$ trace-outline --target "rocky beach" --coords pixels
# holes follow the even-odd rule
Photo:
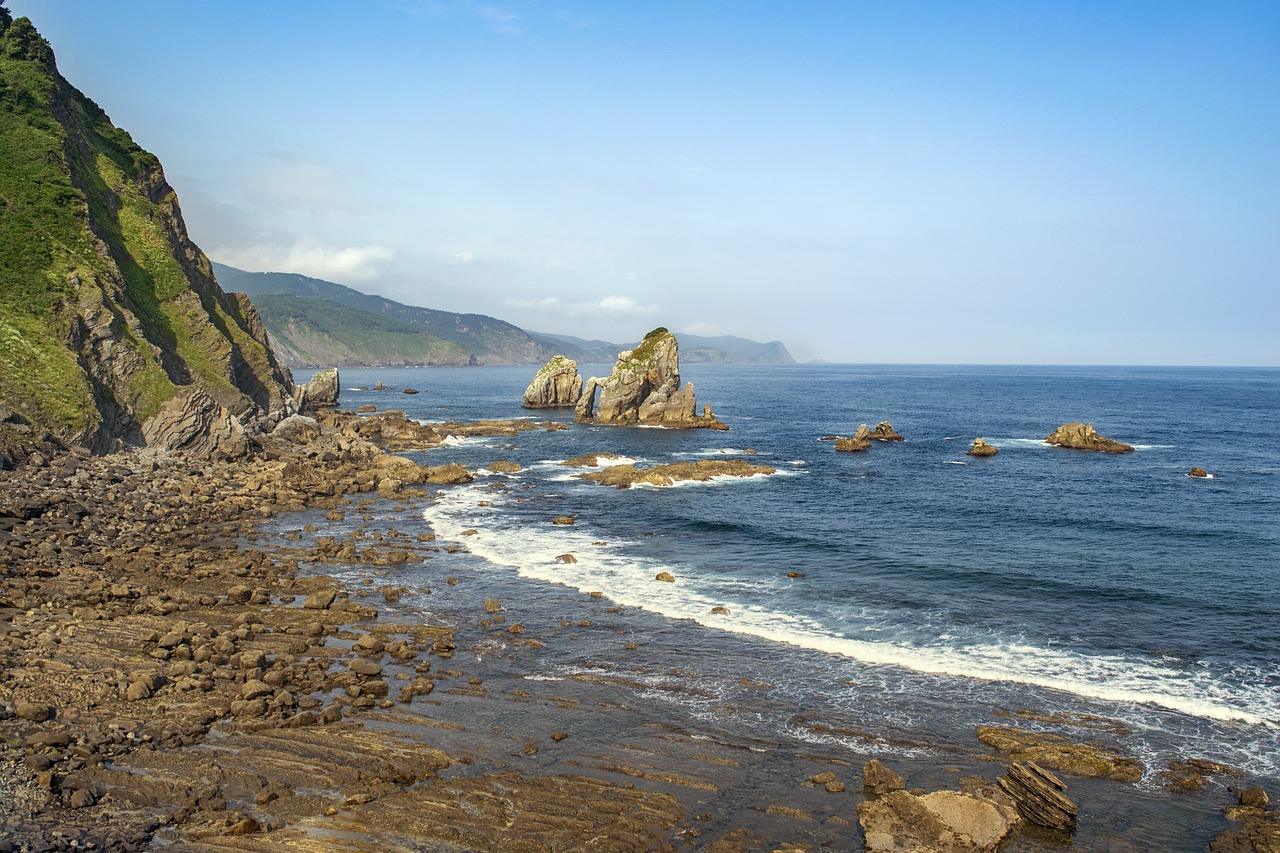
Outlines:
[[[0,736],[3,740],[0,818],[3,850],[326,850],[893,850],[987,850],[1005,850],[1133,849],[1122,837],[1088,832],[1088,821],[1109,823],[1132,806],[1135,762],[1100,745],[1107,720],[1052,719],[1075,738],[1036,734],[1046,715],[1027,710],[976,734],[979,742],[929,745],[948,760],[889,761],[888,779],[835,747],[756,742],[714,727],[691,730],[636,704],[624,676],[629,614],[594,595],[568,596],[559,628],[525,625],[521,601],[497,597],[461,564],[466,548],[395,527],[471,473],[448,460],[449,436],[496,435],[515,442],[531,430],[564,429],[556,422],[507,421],[421,426],[395,413],[332,412],[288,419],[249,460],[219,463],[153,453],[40,457],[2,476],[0,541],[7,570],[0,585]],[[1227,766],[1192,758],[1162,771],[1165,798],[1212,817],[1197,827],[1213,850],[1273,850],[1280,826],[1264,792]],[[600,644],[591,676],[543,681],[531,667],[540,648],[593,630],[616,636],[614,657]],[[1064,779],[1067,791],[1041,795],[1079,807],[1088,847],[1076,846],[1072,812],[1064,828],[1045,829],[1043,811],[1015,800],[1018,779]],[[398,606],[408,589],[396,581],[405,566],[424,565],[450,603],[425,621]],[[799,724],[819,734],[830,724],[797,708]],[[427,465],[391,454],[430,448]],[[673,654],[670,691],[681,691],[680,658]],[[743,674],[745,692],[771,690]]]

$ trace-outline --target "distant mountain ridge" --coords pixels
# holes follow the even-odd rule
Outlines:
[[[214,262],[215,275],[225,290],[246,293],[257,307],[279,357],[291,367],[345,366],[349,367],[482,365],[489,364],[542,364],[558,353],[581,363],[613,364],[619,352],[636,346],[524,330],[508,322],[480,314],[462,314],[407,305],[338,284],[294,273],[250,272]],[[782,342],[760,343],[733,336],[709,337],[678,334],[683,363],[795,363]]]

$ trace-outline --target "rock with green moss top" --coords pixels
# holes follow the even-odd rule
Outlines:
[[[538,371],[523,395],[523,404],[525,408],[535,409],[542,408],[571,408],[577,405],[582,392],[583,381],[578,371],[577,362],[562,355],[556,355]]]
[[[610,376],[605,379],[593,377],[588,381],[575,409],[578,421],[623,425],[658,425],[685,428],[728,429],[712,413],[708,405],[699,416],[692,382],[680,385],[678,343],[676,337],[665,328],[660,327],[648,333],[637,347],[620,353]],[[596,402],[597,390],[599,394],[598,408]]]

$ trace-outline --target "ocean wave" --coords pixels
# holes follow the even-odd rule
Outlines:
[[[857,636],[850,633],[874,626],[863,623],[836,628],[808,615],[782,612],[732,596],[731,582],[702,578],[696,566],[672,564],[637,555],[623,538],[601,545],[602,536],[587,525],[564,527],[513,524],[500,506],[480,506],[494,497],[475,488],[454,490],[422,513],[442,539],[465,541],[471,554],[526,577],[587,592],[598,590],[618,606],[643,610],[721,630],[879,666],[892,666],[919,673],[1031,685],[1105,701],[1155,706],[1200,718],[1280,728],[1280,689],[1248,686],[1264,683],[1263,674],[1209,672],[1206,668],[1186,669],[1181,663],[1147,656],[1091,653],[1071,648],[1044,646],[1020,637],[957,634],[949,641],[928,637],[906,638],[899,629]],[[672,573],[675,583],[654,581],[660,571]],[[573,553],[576,563],[559,563],[558,555]],[[478,534],[463,538],[462,530],[477,528]],[[713,607],[727,607],[729,614],[711,613]]]

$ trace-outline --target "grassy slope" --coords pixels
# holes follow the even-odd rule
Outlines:
[[[51,48],[25,19],[12,20],[0,5],[0,189],[0,402],[72,444],[89,441],[107,412],[115,423],[145,420],[175,393],[176,385],[199,384],[227,406],[243,408],[249,400],[265,408],[288,383],[263,341],[254,338],[240,305],[216,287],[208,260],[187,238],[177,202],[156,158],[142,149],[97,106],[58,75]]]
[[[483,315],[455,313],[406,305],[378,296],[363,293],[339,284],[292,273],[256,273],[216,264],[217,277],[226,289],[244,291],[258,304],[263,296],[283,295],[324,300],[417,329],[421,333],[449,343],[474,356],[480,363],[535,363],[545,361],[552,353],[521,329],[507,322]],[[265,318],[274,337],[280,337],[281,329],[272,326],[272,320]],[[395,363],[404,362],[405,358],[396,358]]]
[[[269,294],[252,298],[271,334],[275,345],[290,362],[299,366],[367,366],[405,364],[466,365],[469,361],[468,351],[454,343],[433,337],[406,323],[316,298]]]

